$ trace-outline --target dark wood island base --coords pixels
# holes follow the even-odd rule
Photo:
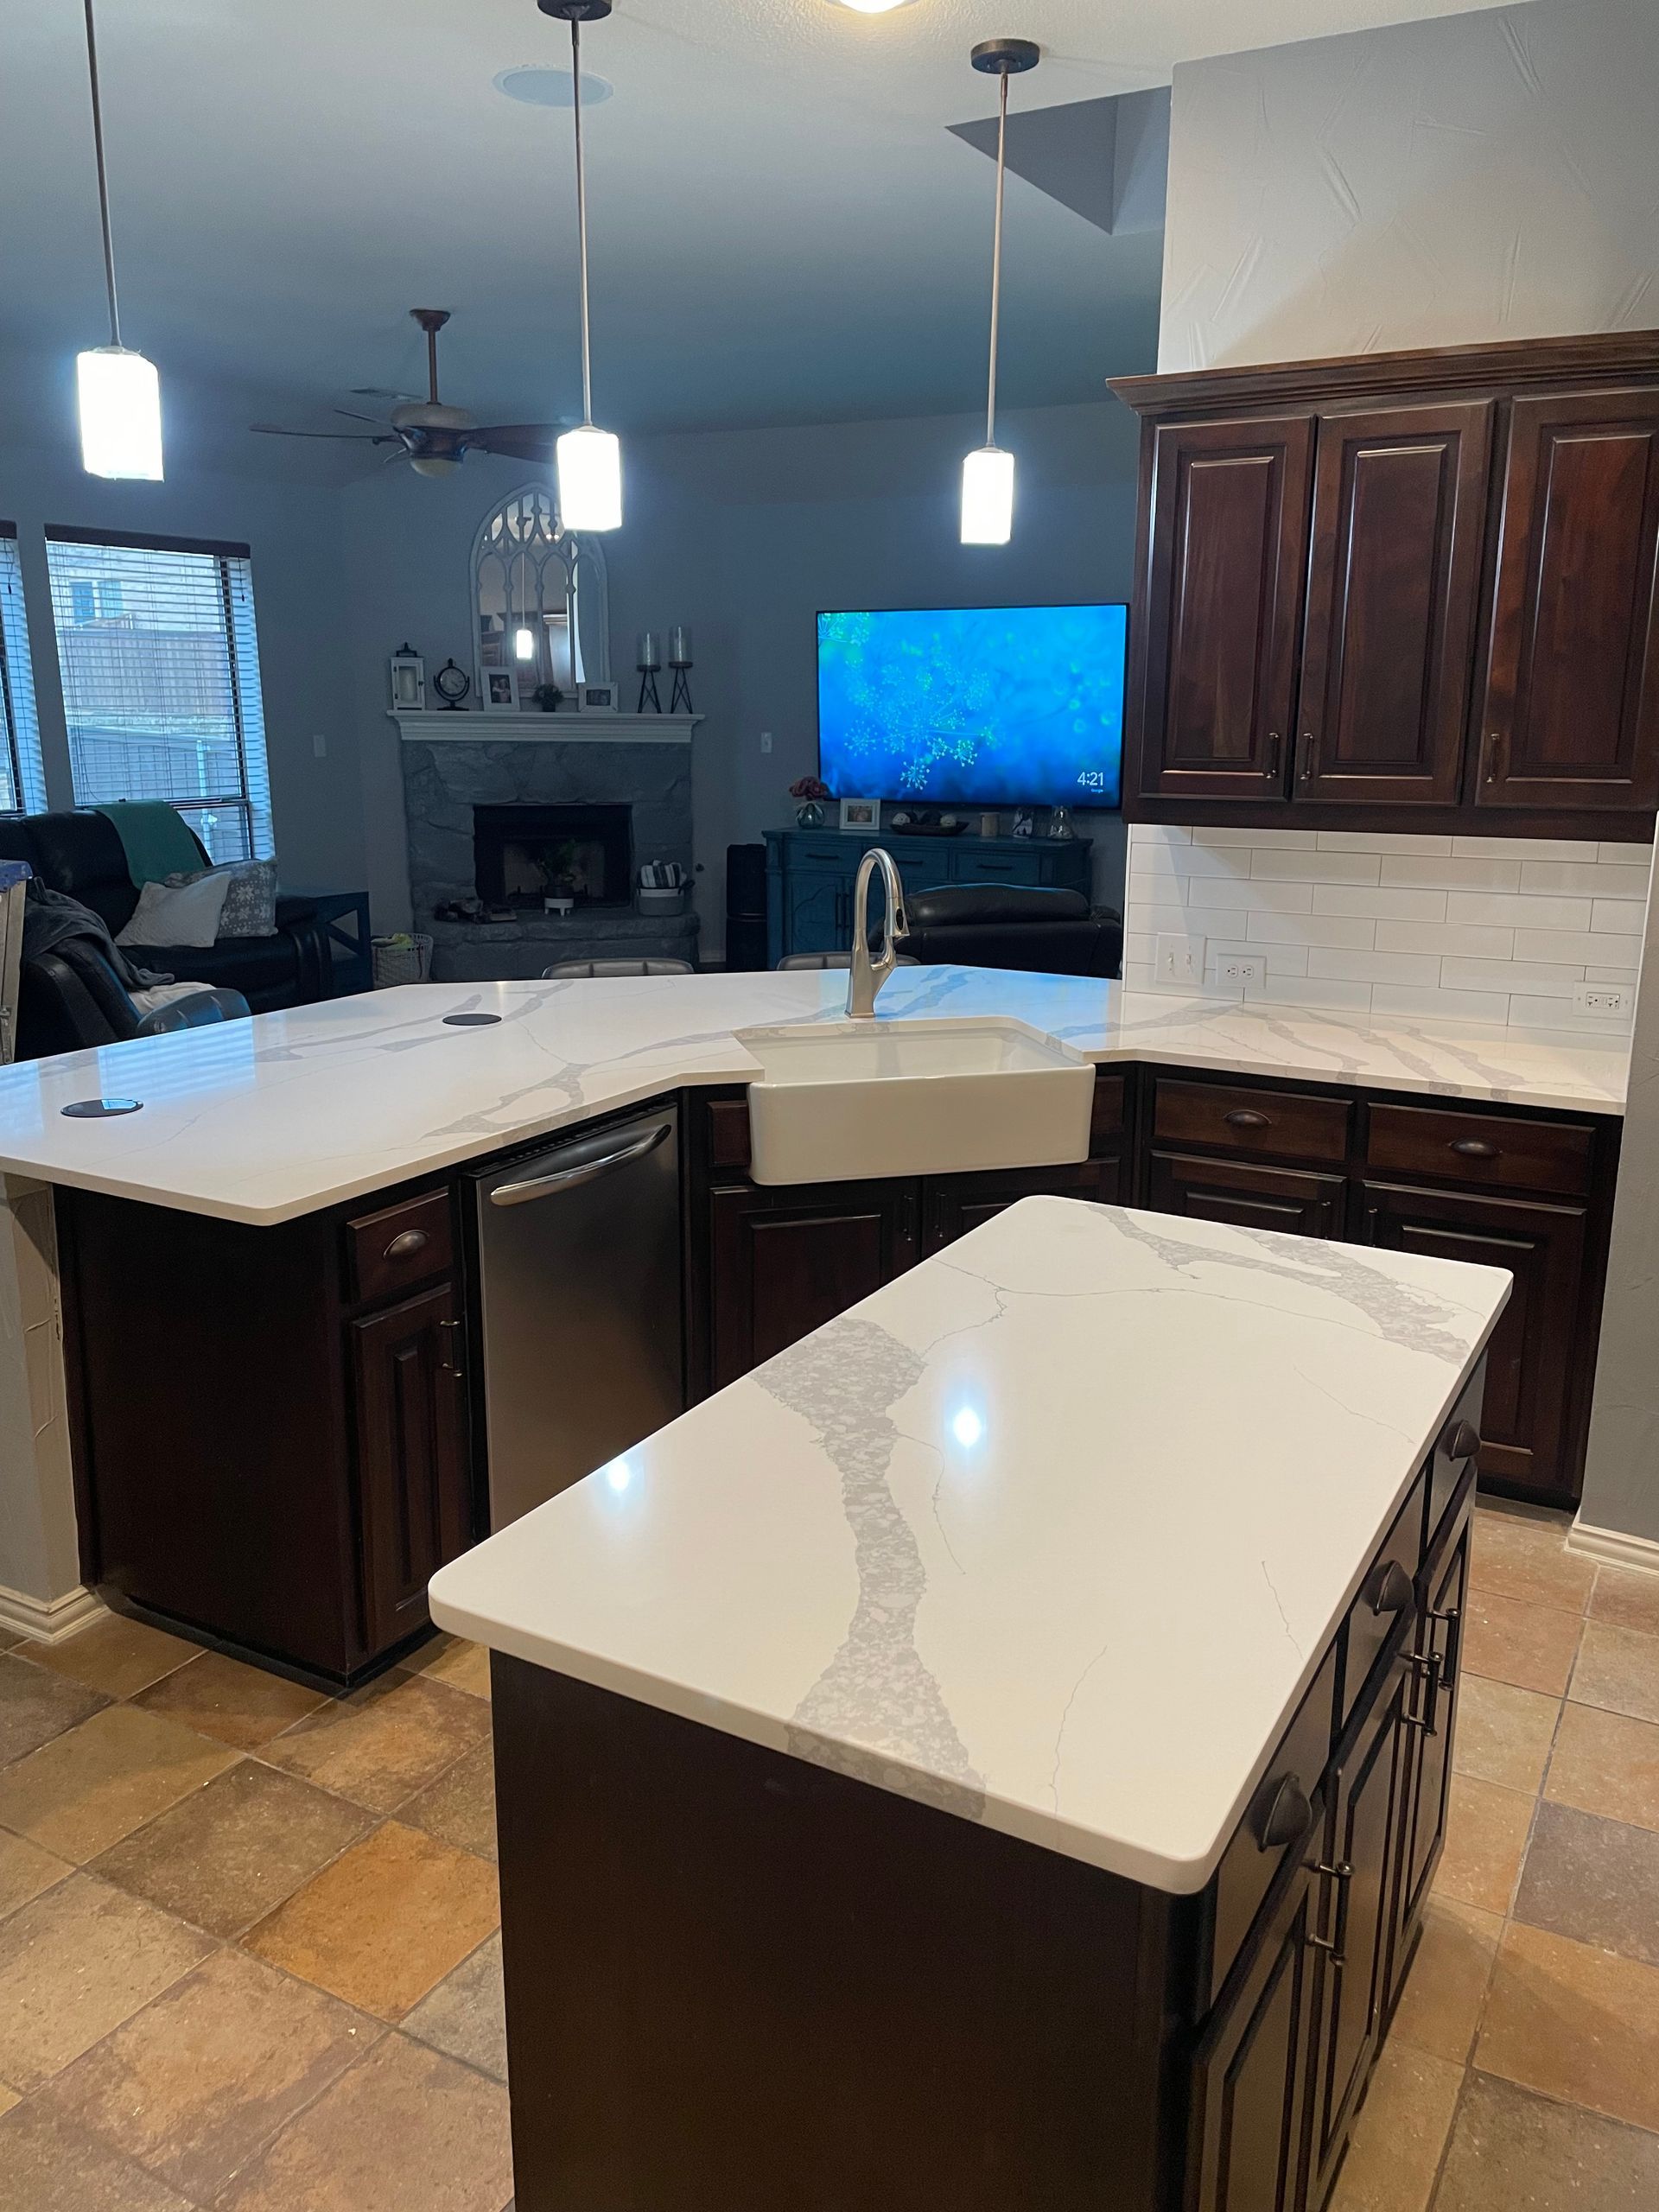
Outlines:
[[[1483,1374],[1478,1370],[1369,1569],[1213,1878],[1196,1896],[1172,1896],[916,1802],[497,1653],[493,1664],[508,2036],[518,2212],[1300,2212],[1325,2202],[1409,1963],[1444,1834]]]

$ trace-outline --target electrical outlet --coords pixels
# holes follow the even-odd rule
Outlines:
[[[1154,942],[1154,964],[1157,979],[1163,982],[1197,984],[1202,981],[1205,967],[1205,939],[1171,934],[1157,936]]]
[[[1595,1018],[1619,1018],[1628,1015],[1631,1010],[1634,996],[1633,987],[1626,985],[1580,983],[1574,988],[1573,1006],[1575,1013]]]
[[[760,734],[760,750],[764,754],[770,754],[772,750],[772,734],[769,731]]]
[[[1266,956],[1218,955],[1217,962],[1217,979],[1221,985],[1238,987],[1266,985]]]

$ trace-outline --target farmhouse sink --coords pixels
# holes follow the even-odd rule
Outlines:
[[[762,1028],[739,1033],[739,1040],[760,1065],[749,1089],[752,1174],[765,1185],[1080,1162],[1088,1154],[1095,1071],[1078,1053],[1017,1020],[843,1022]]]

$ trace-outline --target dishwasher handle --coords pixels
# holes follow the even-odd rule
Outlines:
[[[534,1179],[500,1185],[489,1192],[490,1203],[496,1207],[509,1207],[531,1203],[556,1192],[577,1188],[648,1155],[671,1134],[672,1123],[664,1122],[644,1132],[620,1148]]]

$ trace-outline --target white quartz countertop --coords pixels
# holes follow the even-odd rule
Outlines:
[[[1040,1197],[1024,1200],[440,1572],[429,1593],[438,1624],[508,1654],[858,1778],[1175,1894],[1200,1889],[1215,1868],[1282,1731],[1510,1294],[1504,1272]]]
[[[801,972],[406,987],[0,1069],[0,1170],[257,1224],[270,1224],[527,1140],[681,1085],[744,1083],[758,1071],[733,1033],[745,1027],[837,1015],[844,1004],[845,973]],[[1102,1061],[1144,1060],[1561,1109],[1617,1114],[1624,1106],[1629,1044],[1357,1022],[1333,1014],[1131,992],[1114,982],[963,968],[901,969],[880,995],[880,1020],[1000,1014],[1016,1017]],[[140,1100],[140,1112],[113,1120],[65,1120],[64,1105],[102,1094]],[[448,1027],[444,1015],[481,1011],[501,1015],[493,1027]]]

